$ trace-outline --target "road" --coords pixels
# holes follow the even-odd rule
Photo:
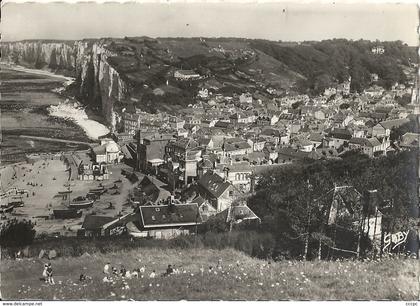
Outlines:
[[[86,142],[70,140],[53,138],[36,136],[22,135],[19,137],[33,139],[37,140],[46,141],[57,142],[75,144],[81,144],[88,145],[92,147],[98,145],[98,143],[94,142]]]

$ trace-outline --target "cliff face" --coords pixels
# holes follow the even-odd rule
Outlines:
[[[98,41],[74,41],[70,42],[30,41],[1,43],[2,61],[19,64],[30,68],[45,69],[76,78],[75,87],[76,95],[83,103],[101,111],[107,123],[114,129],[115,125],[114,102],[124,100],[127,93],[127,87],[125,83],[121,78],[119,73],[108,63],[107,58],[116,55],[107,50],[102,42]]]

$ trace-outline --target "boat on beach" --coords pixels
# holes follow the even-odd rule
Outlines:
[[[82,209],[89,208],[93,206],[94,200],[83,199],[85,200],[80,200],[74,201],[74,200],[70,203],[69,204],[69,208],[72,209]]]
[[[89,193],[93,193],[101,195],[102,194],[106,192],[108,190],[106,189],[102,186],[98,186],[100,187],[90,189],[89,192]]]
[[[82,212],[78,210],[74,209],[55,209],[57,210],[53,210],[53,214],[56,219],[70,219],[79,218],[82,216]]]
[[[8,207],[4,207],[0,208],[0,212],[3,213],[7,213],[12,212],[15,207],[16,206],[6,206]]]

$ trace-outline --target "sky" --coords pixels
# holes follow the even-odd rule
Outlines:
[[[2,6],[1,23],[2,41],[10,41],[28,39],[74,39],[134,36],[167,37],[236,37],[291,41],[316,40],[335,38],[382,40],[401,40],[413,46],[418,45],[418,36],[416,32],[418,24],[418,12],[416,4],[380,4],[368,3],[358,4],[306,3],[302,4],[290,3],[169,3],[108,3],[100,4],[92,2],[72,4],[68,3],[14,3],[9,1]]]

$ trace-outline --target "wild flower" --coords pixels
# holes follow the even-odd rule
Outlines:
[[[257,284],[261,286],[264,284],[260,282]]]

